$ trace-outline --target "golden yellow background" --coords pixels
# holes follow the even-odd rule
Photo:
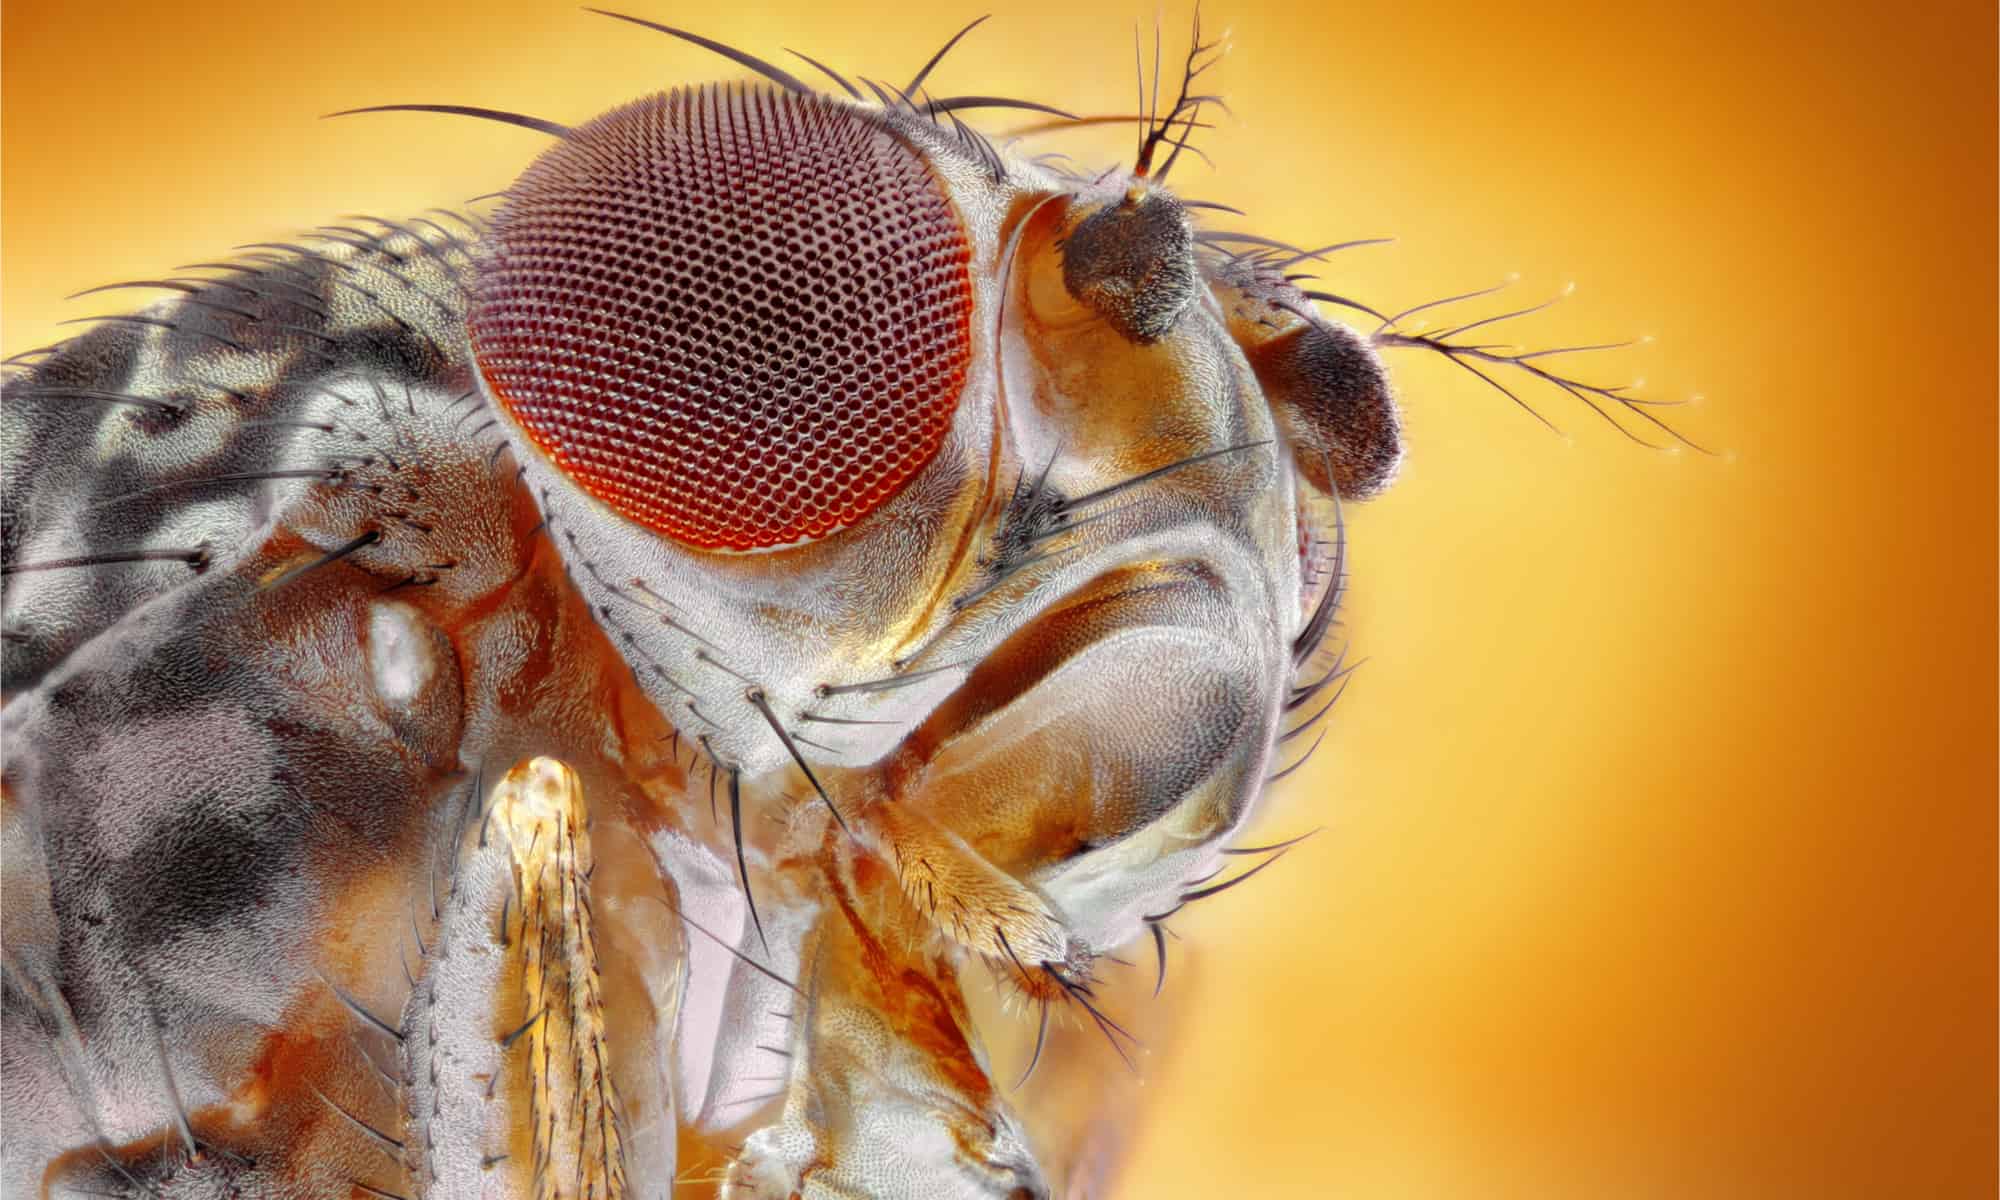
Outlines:
[[[1258,833],[1326,829],[1267,875],[1182,917],[1170,993],[1191,1012],[1188,1037],[1155,1049],[1125,1197],[1955,1197],[1993,1194],[1995,1150],[1995,8],[1986,4],[1620,3],[1214,3],[1206,15],[1235,34],[1217,82],[1234,107],[1176,176],[1186,193],[1249,208],[1256,231],[1305,242],[1394,233],[1398,244],[1341,255],[1329,285],[1395,307],[1519,275],[1522,300],[1576,281],[1579,294],[1521,329],[1543,345],[1654,335],[1597,366],[1612,381],[1643,373],[1653,395],[1709,397],[1677,418],[1722,456],[1662,455],[1629,445],[1559,395],[1529,393],[1572,437],[1556,437],[1446,363],[1396,358],[1412,449],[1390,495],[1352,513],[1351,638],[1366,657],[1316,763],[1277,793]],[[542,144],[535,134],[406,114],[318,121],[335,108],[400,100],[491,104],[569,121],[664,84],[726,73],[702,52],[553,3],[10,3],[4,7],[4,346],[11,353],[57,337],[56,319],[114,310],[118,297],[59,298],[361,210],[400,215],[502,187]],[[1090,112],[1132,104],[1131,26],[1151,5],[1010,4],[941,69],[943,89],[1022,93]],[[827,0],[734,4],[625,0],[636,11],[775,55],[790,45],[864,74],[902,78],[977,8]],[[1126,135],[1065,132],[1045,142],[1106,163],[1130,152]],[[1188,10],[1167,13],[1171,57]]]

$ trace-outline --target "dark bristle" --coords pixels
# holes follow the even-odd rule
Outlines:
[[[1062,504],[1064,512],[1069,513],[1153,481],[1163,476],[1177,472],[1207,461],[1273,444],[1270,438],[1237,444],[1192,455],[1119,482],[1079,496]]]
[[[172,332],[188,334],[209,339],[239,353],[249,353],[249,348],[239,341],[207,329],[185,326],[169,319],[127,314],[111,314],[58,321],[59,326],[96,323],[123,324],[165,329]]]
[[[750,957],[727,940],[697,922],[665,896],[648,896],[663,904],[681,920],[727,951],[748,966],[800,996],[804,997],[804,992],[797,984]]]
[[[189,1159],[199,1153],[199,1146],[194,1135],[178,1084],[175,1078],[156,1013],[151,1020],[155,1048],[162,1074],[162,1080],[167,1096],[175,1134],[180,1142],[184,1153]]]
[[[1284,704],[1286,712],[1294,711],[1308,703],[1326,687],[1347,677],[1368,660],[1362,659],[1348,665],[1345,660],[1345,646],[1332,665],[1322,676],[1311,684],[1295,687]]]
[[[1007,97],[975,95],[926,100],[926,110],[933,113],[946,113],[976,109],[1010,109],[1043,113],[1074,122],[1080,119],[1074,114],[1047,104]]]
[[[822,698],[845,694],[878,692],[908,686],[941,673],[969,668],[969,663],[951,663],[936,667],[885,678],[844,685],[820,685],[815,693]]]
[[[475,106],[448,104],[391,104],[356,108],[325,114],[326,118],[369,113],[392,112],[421,112],[471,117],[533,130],[557,137],[567,137],[571,131],[570,127],[548,120],[518,113]]]
[[[340,546],[309,562],[283,572],[264,586],[263,590],[274,590],[320,568],[330,565],[382,540],[382,533],[378,530],[368,530]]]
[[[403,1142],[390,1136],[344,1108],[315,1087],[308,1085],[319,1099],[359,1130],[365,1134],[386,1154],[394,1161],[400,1163],[405,1146]]]
[[[1276,783],[1296,772],[1308,762],[1323,742],[1327,731],[1323,727],[1312,745],[1293,763],[1268,777],[1266,785]]]
[[[1157,959],[1156,981],[1152,993],[1155,998],[1159,997],[1164,985],[1167,968],[1167,950],[1163,924],[1159,921],[1147,921],[1147,927],[1153,940]]]
[[[826,804],[840,828],[852,838],[853,831],[799,750],[792,736],[779,719],[761,690],[753,687],[745,696],[763,717],[820,798]]]
[[[908,94],[915,94],[942,59],[970,32],[989,19],[991,14],[986,14],[975,19],[962,28],[945,43],[919,71],[909,84],[901,90]]]
[[[1036,1038],[1029,1062],[1023,1072],[1014,1085],[1014,1090],[1018,1090],[1026,1084],[1032,1076],[1040,1060],[1045,1046],[1049,1022],[1049,1003],[1047,997],[1039,999],[1039,1018]]]
[[[547,1010],[543,1009],[537,1011],[515,1028],[498,1039],[497,1044],[503,1051],[509,1050],[544,1018]]]
[[[389,1036],[400,1043],[403,1039],[403,1035],[399,1030],[371,1012],[357,1000],[322,974],[321,980],[342,1004],[368,1025]]]
[[[23,389],[9,394],[12,399],[52,398],[57,399],[82,399],[104,403],[128,405],[179,416],[185,410],[184,406],[155,398],[97,389],[53,387]]]
[[[691,32],[629,15],[586,6],[584,11],[633,24],[672,36],[709,50],[731,60],[794,93],[810,95],[814,91],[793,75],[753,55],[722,43]]]
[[[732,767],[729,772],[728,788],[735,853],[740,880],[748,910],[762,946],[766,954],[771,952],[755,903],[748,875],[742,829],[742,800],[740,782],[740,771]]]
[[[294,479],[308,479],[326,481],[337,479],[341,473],[339,469],[329,467],[228,473],[218,475],[169,481],[115,495],[88,505],[86,511],[105,508],[145,496],[178,489],[203,487],[229,483]]]
[[[1222,882],[1209,885],[1181,894],[1177,907],[1207,899],[1231,889],[1251,879],[1283,858],[1290,851],[1288,847],[1277,851],[1261,862],[1240,874]]]
[[[1222,849],[1222,854],[1239,856],[1277,853],[1298,845],[1322,832],[1322,828],[1316,828],[1308,832],[1280,842],[1251,847],[1234,847]]]
[[[1092,1003],[1088,986],[1071,981],[1057,967],[1044,963],[1042,968],[1064,993],[1088,1015],[1129,1070],[1136,1070],[1136,1066],[1124,1043],[1129,1042],[1135,1050],[1141,1045],[1134,1036]]]
[[[10,575],[35,571],[53,570],[141,562],[182,562],[199,572],[205,570],[210,560],[210,550],[205,546],[183,549],[136,549],[22,563],[18,562],[0,566],[0,575]]]
[[[883,108],[887,109],[896,107],[896,103],[882,86],[871,79],[862,76],[862,83],[872,91]]]
[[[1385,319],[1379,311],[1365,304],[1337,294],[1315,290],[1301,292],[1308,299],[1329,303],[1381,319]],[[1287,311],[1294,311],[1294,315],[1300,315],[1306,319],[1311,320],[1310,314],[1303,314],[1287,308]]]
[[[1344,513],[1337,495],[1331,497],[1333,505],[1333,554],[1327,567],[1331,580],[1300,632],[1293,641],[1292,658],[1294,672],[1304,666],[1318,650],[1330,630],[1344,594],[1347,546]],[[1327,467],[1328,479],[1332,479],[1330,462]]]
[[[1344,694],[1347,684],[1344,680],[1341,685],[1320,709],[1291,728],[1280,733],[1276,742],[1281,745],[1296,738],[1323,719]]]
[[[830,67],[816,59],[796,50],[787,49],[787,51],[816,69],[840,86],[851,98],[859,102],[865,100],[860,91],[850,82]]]

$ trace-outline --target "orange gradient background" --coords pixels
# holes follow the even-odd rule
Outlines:
[[[1659,454],[1625,442],[1564,396],[1525,388],[1560,437],[1444,362],[1392,358],[1408,418],[1409,466],[1390,494],[1350,511],[1353,581],[1346,631],[1365,657],[1316,760],[1275,792],[1254,836],[1325,830],[1260,878],[1179,917],[1167,997],[1186,1011],[1186,1036],[1152,1048],[1123,1197],[1949,1197],[1993,1195],[1995,1158],[1995,7],[1985,4],[1419,3],[1213,1],[1205,15],[1235,36],[1214,82],[1233,107],[1175,176],[1185,193],[1249,209],[1252,230],[1305,243],[1394,234],[1398,243],[1339,255],[1326,286],[1396,308],[1520,275],[1517,287],[1467,316],[1578,284],[1576,296],[1517,330],[1540,346],[1654,336],[1592,367],[1662,397],[1708,396],[1674,419],[1720,455]],[[408,114],[317,120],[334,109],[402,100],[486,104],[573,122],[645,90],[729,73],[720,59],[558,3],[8,4],[4,6],[4,350],[60,337],[55,320],[115,310],[119,297],[59,298],[359,211],[402,215],[502,188],[543,142],[522,130]],[[1010,4],[940,68],[943,90],[1028,95],[1085,112],[1132,105],[1131,27],[1152,5]],[[978,8],[807,0],[746,4],[626,0],[633,11],[775,56],[787,45],[861,73],[902,79]],[[1039,141],[1089,162],[1130,161],[1126,134],[1068,131]],[[1185,35],[1185,4],[1167,14],[1170,62]]]

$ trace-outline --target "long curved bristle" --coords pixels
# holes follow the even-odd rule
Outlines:
[[[326,118],[367,113],[402,111],[435,113],[473,117],[534,130],[559,138],[568,136],[571,131],[569,126],[524,114],[474,106],[443,104],[391,104],[356,108],[325,114]]]
[[[863,102],[864,96],[855,88],[851,82],[827,65],[814,58],[799,51],[787,48],[787,52],[802,60],[835,82],[854,100]]]
[[[959,96],[942,99],[928,100],[925,105],[926,110],[935,113],[946,113],[970,109],[995,108],[1022,110],[1049,114],[1067,121],[1075,121],[1079,119],[1076,115],[1047,104],[999,96]]]
[[[753,55],[722,43],[691,32],[633,16],[592,7],[585,6],[584,11],[637,25],[684,40],[730,59],[792,92],[811,95],[813,90],[793,75],[774,65]]]
[[[913,96],[935,68],[942,60],[967,34],[990,18],[991,14],[986,14],[975,19],[962,28],[939,49],[902,91]]]

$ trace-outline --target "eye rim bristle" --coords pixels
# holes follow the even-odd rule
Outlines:
[[[906,94],[916,93],[935,68],[964,37],[991,18],[992,14],[988,13],[974,19],[955,33],[926,63],[907,86],[899,90]]]
[[[786,52],[791,54],[813,67],[834,81],[855,101],[865,103],[865,99],[849,80],[824,63],[798,50],[786,48]]]
[[[1048,104],[1011,97],[988,95],[966,95],[937,99],[926,100],[926,110],[942,113],[981,108],[1000,108],[1039,112],[1058,117],[1071,122],[1083,120],[1075,114]]]
[[[560,138],[569,137],[573,127],[527,114],[478,106],[451,104],[399,103],[361,107],[324,114],[322,119],[353,115],[388,112],[419,112],[470,117],[523,128]]]
[[[815,96],[818,92],[788,72],[763,59],[719,41],[681,29],[631,15],[584,5],[583,11],[626,22],[683,40],[729,59],[793,93]]]
[[[988,12],[962,26],[931,56],[906,86],[882,83],[864,76],[856,76],[885,110],[900,111],[929,119],[935,127],[947,129],[942,117],[950,117],[949,133],[1001,183],[1007,178],[1006,162],[987,136],[950,114],[971,109],[1007,109],[1041,113],[1067,123],[1081,120],[1074,113],[1046,103],[998,95],[966,94],[937,99],[926,96],[918,103],[921,86],[962,39],[993,17]],[[762,58],[718,40],[641,17],[585,5],[582,10],[678,38],[722,56],[798,95],[825,95],[791,73]],[[801,51],[788,47],[784,50],[830,79],[852,100],[865,104],[867,99],[851,80],[822,61]]]

